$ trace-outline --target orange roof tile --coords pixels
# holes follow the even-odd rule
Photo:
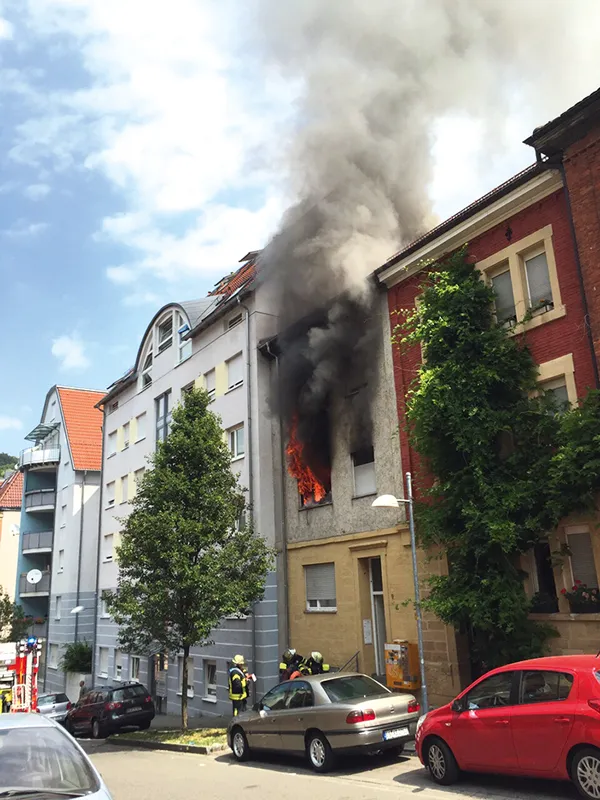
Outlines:
[[[57,387],[65,425],[66,434],[70,446],[74,470],[85,470],[100,471],[102,459],[102,412],[94,406],[103,398],[104,393],[95,391]]]
[[[20,509],[22,504],[23,482],[23,474],[17,471],[0,483],[0,508],[5,509],[11,508]]]
[[[229,296],[246,283],[253,279],[256,273],[256,261],[253,259],[246,263],[235,272],[228,276],[220,280],[213,291],[209,292],[209,296],[218,295],[224,295]]]

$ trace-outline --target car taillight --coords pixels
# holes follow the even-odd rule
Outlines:
[[[408,705],[408,710],[407,708],[408,713],[416,713],[420,711],[420,704],[417,702],[413,702]]]
[[[73,703],[69,702],[67,704],[66,710],[69,711],[72,709],[72,704]]]
[[[588,701],[588,705],[594,710],[599,713],[600,713],[600,699],[589,699]]]
[[[353,724],[375,720],[375,712],[371,709],[367,709],[363,710],[358,710],[350,712],[345,721],[349,724]]]
[[[123,706],[122,702],[114,702],[114,701],[106,704],[106,710],[113,711],[123,707]]]
[[[150,703],[152,702],[152,698],[151,696],[147,696],[144,700],[145,703]]]

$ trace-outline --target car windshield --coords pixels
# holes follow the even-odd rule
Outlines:
[[[52,704],[56,702],[55,697],[57,695],[42,695],[38,697],[38,705],[40,706]]]
[[[64,732],[54,727],[27,727],[0,728],[0,792],[13,788],[37,790],[59,790],[82,794],[97,792],[100,788],[96,777],[85,757]]]
[[[322,682],[322,685],[331,702],[340,702],[356,700],[390,693],[389,690],[374,680],[366,676],[349,676],[336,678]]]

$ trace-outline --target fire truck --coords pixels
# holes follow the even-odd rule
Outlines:
[[[37,712],[38,686],[38,677],[42,648],[41,642],[35,636],[16,642],[0,644],[0,711],[5,709],[10,703],[10,712]]]

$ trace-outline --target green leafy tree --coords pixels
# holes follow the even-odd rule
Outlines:
[[[0,478],[7,473],[12,471],[16,468],[18,461],[17,457],[8,454],[3,452],[0,455]]]
[[[443,621],[468,634],[473,668],[476,672],[517,659],[542,655],[554,630],[529,619],[531,605],[524,589],[519,557],[569,513],[592,507],[600,484],[600,401],[597,393],[592,391],[578,408],[561,414],[548,397],[537,396],[537,367],[522,337],[509,336],[505,328],[494,323],[493,294],[463,250],[431,269],[416,312],[406,312],[393,337],[402,345],[420,343],[426,356],[408,396],[407,416],[411,440],[435,482],[423,495],[417,509],[419,537],[425,547],[435,546],[448,557],[449,575],[431,577],[426,606]]]
[[[185,395],[183,404],[174,409],[170,435],[158,447],[140,484],[131,513],[124,521],[121,544],[117,551],[120,571],[117,592],[106,596],[111,615],[120,626],[119,641],[128,651],[149,653],[158,651],[183,654],[181,719],[183,729],[187,728],[187,661],[191,647],[209,644],[211,633],[225,616],[248,611],[254,603],[263,598],[266,575],[272,565],[273,555],[262,538],[247,525],[238,525],[246,510],[244,495],[231,468],[231,458],[218,417],[208,409],[209,397],[204,390],[193,390]]]
[[[4,590],[0,585],[0,641],[10,642],[19,640],[23,638],[27,635],[28,625],[28,621],[24,614],[22,607],[14,603]]]

